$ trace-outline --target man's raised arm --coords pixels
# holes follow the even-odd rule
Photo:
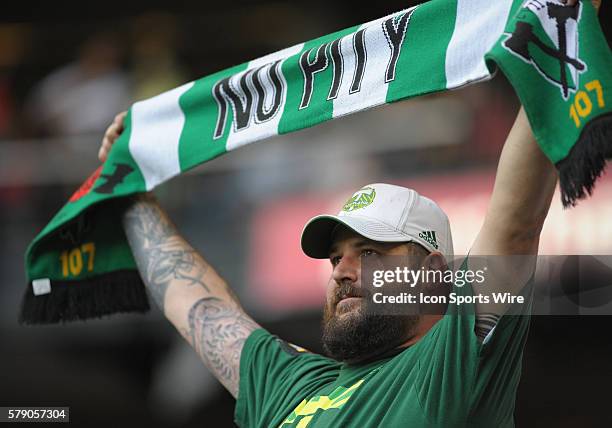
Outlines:
[[[552,200],[557,180],[557,173],[555,167],[539,148],[532,133],[525,111],[522,107],[504,145],[498,166],[493,192],[484,223],[470,251],[470,255],[493,256],[531,256],[518,259],[506,257],[496,264],[500,269],[492,276],[488,291],[517,293],[523,288],[535,270],[535,257],[538,251],[540,234]],[[476,332],[482,339],[506,310],[506,305],[490,303],[486,304],[476,303]],[[591,0],[597,11],[601,5],[601,0]],[[565,0],[567,6],[575,6],[578,0]]]
[[[532,133],[525,111],[522,107],[505,143],[498,166],[493,193],[483,226],[471,250],[472,255],[537,255],[540,233],[551,203],[557,180],[557,173],[555,167],[539,148]],[[602,0],[592,0],[594,6],[598,11]],[[575,6],[578,0],[566,0],[567,6]]]
[[[557,180],[557,175],[555,167],[539,148],[534,138],[524,110],[521,109],[504,145],[498,166],[493,192],[483,226],[469,254],[478,255],[530,255],[537,254],[540,232],[549,209]]]
[[[148,193],[137,196],[123,214],[123,226],[141,277],[152,298],[185,339],[192,345],[205,364],[234,397],[238,396],[240,358],[245,341],[252,331],[260,327],[244,312],[237,299],[226,283],[180,234],[152,195]],[[100,161],[104,162],[118,137],[124,130],[124,122],[127,112],[122,112],[117,115],[106,131],[98,155]]]
[[[235,296],[225,282],[203,258],[180,235],[165,213],[150,194],[138,196],[123,215],[123,226],[141,276],[153,299],[180,333],[195,349],[206,365],[235,398],[238,394],[240,357],[245,340],[258,326],[243,310]]]
[[[521,108],[503,148],[498,167],[493,192],[483,226],[470,251],[470,256],[485,256],[485,263],[488,267],[486,287],[487,294],[509,292],[513,295],[518,295],[533,274],[535,267],[535,256],[538,250],[540,233],[551,203],[557,180],[557,175],[555,167],[539,148],[534,138],[524,110]],[[507,310],[508,304],[496,303],[491,298],[488,302],[478,301],[475,306],[476,313],[475,332],[480,340],[484,340]],[[503,256],[493,258],[488,256]]]

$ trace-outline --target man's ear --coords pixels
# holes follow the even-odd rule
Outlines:
[[[425,271],[440,271],[445,272],[448,268],[447,263],[443,255],[439,251],[435,251],[428,254],[422,262],[422,266]],[[423,286],[427,289],[432,290],[443,284],[437,282],[435,278],[439,275],[433,275],[431,276],[427,276],[428,280],[423,280]]]
[[[427,255],[423,261],[423,267],[425,271],[441,272],[441,275],[427,275],[422,284],[421,292],[425,293],[431,296],[448,296],[449,290],[444,281],[444,272],[448,269],[448,265],[444,256],[439,252],[435,251]],[[422,314],[437,315],[445,314],[447,306],[444,299],[441,299],[439,304],[428,303],[420,308]]]
[[[447,270],[448,266],[446,260],[442,254],[437,251],[435,251],[428,254],[423,261],[422,266],[427,270],[431,270],[435,271],[442,270]]]

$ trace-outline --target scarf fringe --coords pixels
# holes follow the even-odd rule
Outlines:
[[[34,296],[31,284],[26,287],[26,292],[23,297],[19,319],[19,324],[48,324],[98,318],[115,313],[128,312],[147,312],[150,308],[144,285],[137,271],[127,270],[122,270],[101,275],[81,281],[53,281],[51,287],[51,293],[38,296]]]
[[[598,117],[590,121],[583,129],[578,140],[565,158],[555,164],[559,172],[562,203],[564,208],[575,206],[578,200],[591,195],[596,181],[604,171],[607,159],[612,158],[612,114],[609,113]]]

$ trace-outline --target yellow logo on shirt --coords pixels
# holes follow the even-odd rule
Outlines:
[[[346,404],[353,394],[363,383],[366,379],[362,379],[357,382],[348,388],[341,386],[337,387],[329,396],[316,396],[307,400],[303,400],[287,418],[283,422],[279,427],[280,428],[286,425],[292,425],[297,422],[296,428],[303,428],[307,427],[316,412],[319,410],[325,411],[331,409],[340,409]]]

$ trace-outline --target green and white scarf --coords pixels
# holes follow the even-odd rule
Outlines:
[[[497,65],[506,74],[524,106],[541,149],[559,169],[564,205],[571,205],[591,191],[611,152],[612,56],[601,31],[594,8],[587,0],[570,9],[557,0],[432,0],[416,7],[313,40],[199,79],[132,106],[126,119],[126,128],[103,165],[92,174],[29,246],[26,256],[27,287],[20,318],[21,323],[47,323],[89,318],[122,311],[143,311],[149,308],[146,295],[121,226],[118,202],[121,197],[150,190],[193,167],[239,147],[279,134],[284,134],[365,109],[429,93],[457,88],[491,78]]]

